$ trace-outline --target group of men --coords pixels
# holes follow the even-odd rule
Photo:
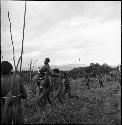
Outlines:
[[[17,124],[23,124],[24,122],[22,111],[21,103],[21,99],[27,99],[27,93],[25,88],[21,77],[20,74],[16,74],[15,78],[12,71],[13,69],[13,68],[12,64],[7,61],[2,61],[1,64],[1,123],[4,124],[12,124],[10,123]],[[62,78],[61,74],[59,73],[54,73],[51,69],[49,65],[50,59],[48,58],[46,58],[44,62],[44,66],[39,70],[39,75],[38,79],[39,79],[43,80],[43,84],[37,83],[38,84],[40,89],[39,102],[43,102],[44,101],[45,105],[48,101],[51,105],[52,103],[50,99],[50,95],[52,91],[52,86],[51,77]],[[59,100],[63,105],[63,102],[60,95],[61,95],[62,85],[60,84],[62,83],[60,78],[59,83],[56,83],[60,85],[59,86],[57,91],[55,95],[55,99],[57,96]],[[64,84],[65,87],[64,92],[65,94],[68,93],[69,97],[74,98],[71,95],[69,84],[66,84],[70,82],[69,81],[65,81]],[[10,92],[11,90],[11,94],[9,97]],[[13,85],[11,89],[11,87],[12,83]]]
[[[40,90],[39,91],[39,101],[37,102],[41,103],[39,102],[44,102],[44,104],[45,106],[47,101],[48,103],[51,104],[52,104],[50,97],[50,95],[52,88],[51,81],[51,77],[60,77],[60,75],[53,72],[50,67],[49,65],[50,59],[48,58],[46,58],[44,62],[44,65],[39,71],[37,84],[38,84]]]
[[[39,75],[37,83],[39,87],[39,97],[38,104],[42,102],[44,102],[44,105],[45,107],[47,102],[52,105],[53,105],[53,102],[57,97],[58,99],[59,100],[62,105],[63,103],[62,97],[63,98],[68,92],[69,97],[72,98],[79,98],[76,96],[72,96],[71,93],[71,89],[69,83],[70,83],[67,74],[63,74],[58,70],[60,69],[56,69],[52,70],[49,65],[50,59],[48,58],[46,58],[44,62],[44,66],[39,70]],[[51,101],[50,97],[52,94],[52,101]],[[64,90],[63,88],[64,85]],[[42,81],[44,82],[41,82]]]

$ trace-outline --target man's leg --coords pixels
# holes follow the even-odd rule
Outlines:
[[[61,86],[60,91],[58,96],[58,100],[62,103],[60,104],[63,104],[62,95],[63,97],[62,92],[63,94],[62,88]]]
[[[63,102],[60,96],[61,92],[61,88],[62,90],[61,86],[61,84],[57,89],[56,93],[55,91],[54,99],[56,99],[58,96],[58,100],[63,104]]]
[[[15,104],[14,106],[13,104],[12,117],[13,124],[24,124],[24,120],[22,110],[21,105]]]
[[[102,83],[102,87],[104,88],[103,81]]]
[[[74,98],[79,99],[79,97],[75,95],[72,95],[71,93],[71,89],[72,88],[68,87],[68,95],[70,98]]]
[[[36,93],[37,84],[34,84],[33,89],[34,93]]]
[[[49,97],[51,102],[53,102],[53,95],[54,89],[53,85],[51,85],[49,91]]]
[[[63,102],[60,96],[58,96],[58,100],[62,103],[60,104],[63,104]]]
[[[64,94],[65,96],[66,94],[67,92],[68,94],[68,89],[69,89],[68,85],[65,85]]]
[[[102,82],[102,84],[103,89],[104,87]]]
[[[89,84],[90,83],[86,82],[87,89],[89,89]]]
[[[24,119],[22,115],[23,114],[19,115],[20,116],[16,118],[15,124],[24,124]]]
[[[54,99],[58,96],[60,92],[61,86],[59,86],[55,92],[54,95]]]
[[[44,109],[47,103],[47,100],[45,96],[43,99],[43,104],[42,105]]]
[[[38,79],[37,84],[37,85],[40,89],[40,81]]]
[[[40,103],[44,103],[45,99],[44,100],[46,92],[44,88],[43,87],[42,93],[41,91],[40,96],[38,100],[39,105],[40,107]]]
[[[49,89],[47,92],[46,98],[48,102],[48,103],[52,105],[52,103],[50,99],[50,93],[51,93]]]
[[[103,83],[101,82],[99,82],[100,86],[100,88],[103,87]]]
[[[39,88],[39,95],[43,92],[43,88]]]
[[[65,96],[68,92],[68,89],[65,87],[62,93],[62,96],[65,100]]]
[[[103,88],[103,83],[101,83],[101,87]]]

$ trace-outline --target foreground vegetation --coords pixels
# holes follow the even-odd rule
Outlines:
[[[22,103],[25,122],[25,123],[30,124],[41,124],[39,123],[48,124],[70,124],[68,123],[75,124],[101,124],[120,125],[121,119],[121,91],[119,87],[118,86],[118,82],[116,81],[108,81],[104,78],[104,88],[100,88],[98,83],[96,79],[95,78],[91,80],[90,90],[87,89],[85,85],[84,80],[82,79],[71,80],[72,94],[74,94],[78,95],[80,99],[78,100],[74,99],[70,99],[67,95],[62,106],[58,100],[55,101],[55,105],[53,106],[52,106],[48,104],[47,105],[45,109],[40,108],[36,103],[36,102],[38,98],[38,94],[34,95],[30,95],[29,92],[29,87],[27,84],[26,87],[28,94],[28,99],[23,101]]]

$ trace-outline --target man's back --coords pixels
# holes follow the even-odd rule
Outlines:
[[[11,85],[12,78],[9,74],[9,76],[2,76],[1,79],[1,95],[2,97],[6,97],[10,89]]]
[[[18,75],[16,75],[15,80],[14,78],[12,93],[13,96],[17,96],[18,94],[22,94],[22,98],[26,98],[25,99],[27,98],[27,94],[23,84],[22,81],[21,77]],[[1,79],[1,96],[3,97],[7,96],[8,92],[9,93],[12,82],[13,76],[9,75],[11,76],[3,76]]]
[[[20,76],[18,75],[17,74],[13,83],[12,96],[12,101],[11,105],[8,105],[7,116],[4,116],[7,118],[4,118],[3,122],[6,123],[11,123],[11,119],[14,114],[15,116],[17,121],[15,122],[19,124],[19,123],[23,123],[22,113],[21,104],[21,98],[25,99],[27,98],[27,94],[23,84]],[[1,100],[2,98],[1,103],[2,101],[1,105],[2,103],[2,110],[4,109],[6,98],[10,90],[12,82],[13,76],[11,75],[7,76],[3,76],[1,79]],[[17,110],[13,110],[13,106],[14,104],[14,109],[15,109]],[[18,97],[18,101],[17,99]]]

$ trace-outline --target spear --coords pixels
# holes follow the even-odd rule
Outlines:
[[[22,65],[22,61],[23,49],[24,37],[25,26],[25,22],[26,10],[26,0],[25,2],[25,7],[24,18],[23,31],[22,46],[21,54],[21,58],[20,67],[20,73],[22,77],[21,71]]]
[[[31,74],[32,76],[31,72],[32,60],[30,62],[30,87],[31,85]]]
[[[9,14],[9,10],[8,13],[8,17],[10,25],[10,29],[11,39],[13,50],[13,56],[14,66],[16,70],[15,58],[14,47],[14,46],[12,34],[11,29],[11,22]]]

